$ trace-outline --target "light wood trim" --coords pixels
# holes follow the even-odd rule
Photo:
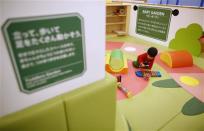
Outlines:
[[[126,17],[128,15],[106,15],[106,17]]]
[[[124,22],[114,22],[110,23],[106,23],[106,25],[116,25],[127,24]]]
[[[126,21],[126,33],[129,34],[129,30],[130,16],[130,11],[131,7],[132,6],[128,5],[127,8],[126,14],[127,12],[126,16],[127,14]]]

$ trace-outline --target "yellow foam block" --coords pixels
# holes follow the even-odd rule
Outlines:
[[[160,57],[161,61],[165,63],[167,65],[172,68],[183,67],[188,67],[193,66],[193,60],[192,56],[188,51],[184,50],[180,50],[176,51],[172,51],[166,52],[161,53]]]
[[[163,52],[165,53],[161,53],[160,58],[162,61],[170,67],[172,68],[172,60],[170,54],[167,52]]]
[[[106,62],[105,60],[106,64],[109,64],[110,58],[110,53],[106,53]]]

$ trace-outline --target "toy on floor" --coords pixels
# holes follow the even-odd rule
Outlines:
[[[110,53],[107,53],[106,56],[106,71],[110,73],[115,73],[126,74],[128,71],[127,60],[125,56],[120,49],[116,49],[114,50]]]
[[[145,80],[149,80],[149,79],[151,76],[151,74],[149,73],[145,73],[144,72],[143,77]]]
[[[117,83],[118,81],[117,85],[119,85],[117,87],[129,98],[131,98],[133,95],[132,94],[127,88],[123,87],[122,88],[121,81],[121,76],[117,76]]]
[[[141,77],[143,77],[145,80],[149,80],[150,77],[161,77],[161,73],[158,71],[142,70],[138,71],[135,72],[136,76]]]

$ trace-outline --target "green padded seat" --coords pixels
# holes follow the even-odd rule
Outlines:
[[[107,74],[105,79],[101,80],[85,86],[72,91],[53,98],[32,106],[23,110],[10,114],[0,118],[0,131],[115,131],[116,103],[116,91],[117,83],[115,78]]]
[[[68,131],[67,128],[66,124],[65,113],[63,105],[63,102],[62,102],[60,97],[56,97],[56,98],[40,103],[30,107],[18,112],[10,114],[6,116],[0,118],[0,131]]]
[[[107,74],[105,79],[83,87],[72,92],[63,95],[63,98],[65,102],[66,108],[66,114],[68,119],[69,131],[115,131],[116,106],[116,91],[117,87],[116,83],[116,79],[113,79],[113,77]]]

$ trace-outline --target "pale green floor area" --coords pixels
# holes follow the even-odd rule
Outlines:
[[[193,96],[181,88],[161,88],[152,86],[152,83],[159,80],[169,79],[170,77],[168,73],[159,66],[155,64],[152,70],[159,70],[162,74],[162,78],[151,78],[149,82],[147,87],[141,92],[132,98],[123,100],[117,102],[117,108],[118,106],[117,112],[116,131],[155,131],[159,130],[172,131],[200,131],[204,130],[204,127],[200,125],[203,121],[204,124],[204,112],[203,114],[191,117],[183,115],[181,111],[184,104],[193,97]],[[155,44],[128,36],[124,37],[107,37],[107,41],[125,42],[146,45],[151,46],[153,45],[159,49],[160,51],[169,50],[168,48],[160,45],[155,45]],[[196,57],[194,57],[194,63],[204,69],[204,59]],[[126,55],[130,59],[135,59],[136,57],[132,55]],[[127,120],[129,124],[129,129],[128,127]],[[185,126],[186,123],[189,126]]]
[[[116,131],[129,131],[128,126],[128,124],[125,117],[121,112],[117,106],[116,119]]]

